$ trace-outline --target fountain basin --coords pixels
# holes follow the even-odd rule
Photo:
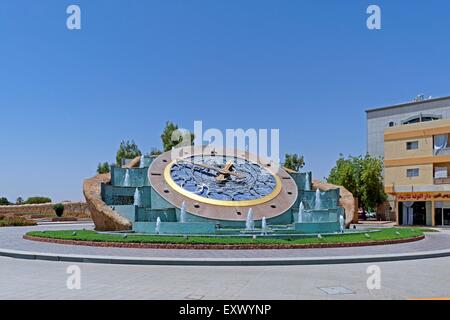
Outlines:
[[[193,223],[189,222],[185,223],[169,222],[160,222],[159,234],[168,234],[172,235],[177,234],[177,235],[192,234],[213,234],[216,232],[216,228],[215,223]],[[155,234],[156,222],[135,222],[133,225],[133,232],[138,233]]]
[[[325,222],[303,223],[295,223],[294,226],[294,230],[301,233],[330,233],[339,232],[340,230],[340,226],[339,222],[335,221],[337,222]]]

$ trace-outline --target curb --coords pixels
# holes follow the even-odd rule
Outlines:
[[[58,226],[65,225],[63,226],[72,225],[92,225],[94,224],[90,221],[58,221],[60,222],[44,221],[34,220],[37,224],[37,226]]]
[[[450,250],[444,250],[412,253],[383,255],[361,256],[354,256],[307,258],[232,258],[228,259],[210,258],[197,258],[193,259],[183,258],[154,258],[132,257],[103,256],[87,255],[69,255],[32,252],[0,249],[0,256],[18,259],[37,260],[61,262],[90,263],[106,264],[129,265],[156,265],[179,266],[270,266],[315,265],[348,264],[415,260],[448,257],[450,256]]]

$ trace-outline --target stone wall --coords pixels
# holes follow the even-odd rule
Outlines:
[[[48,215],[55,215],[53,208],[54,204],[50,203],[44,204],[18,205],[0,206],[0,214],[10,215],[19,214],[25,214]],[[90,214],[87,203],[82,202],[63,202],[65,208],[63,216],[69,217],[86,218],[90,218]]]

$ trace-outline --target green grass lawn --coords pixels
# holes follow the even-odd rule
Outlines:
[[[35,231],[27,233],[28,236],[56,239],[104,242],[141,243],[158,243],[187,244],[221,244],[225,245],[240,244],[266,244],[275,245],[279,244],[286,245],[291,244],[302,245],[322,243],[327,244],[368,242],[412,238],[423,235],[422,229],[418,228],[390,228],[388,229],[382,229],[378,232],[368,233],[370,237],[368,237],[364,234],[352,234],[325,236],[321,239],[315,237],[299,239],[291,239],[287,238],[283,239],[266,238],[258,237],[256,239],[240,237],[214,237],[188,236],[190,237],[176,236],[138,235],[128,234],[126,238],[120,234],[103,234],[88,230],[81,230],[75,231],[71,230],[61,231]]]

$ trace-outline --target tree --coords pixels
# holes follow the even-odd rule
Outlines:
[[[387,197],[384,191],[382,172],[383,168],[383,164],[382,159],[371,157],[373,156],[368,155],[356,157],[348,157],[346,160],[341,154],[334,167],[331,171],[327,180],[330,183],[343,186],[352,193],[355,197],[359,198],[361,205],[364,209],[374,210],[380,204],[386,201]]]
[[[99,163],[97,168],[97,172],[98,174],[102,174],[109,173],[110,171],[110,166],[108,162],[103,162],[105,163]]]
[[[358,182],[357,184],[358,177],[357,168],[355,158],[351,157],[349,159],[345,159],[343,155],[341,154],[339,159],[336,161],[336,165],[331,170],[329,176],[327,180],[330,183],[343,186],[355,196],[359,198],[358,187]]]
[[[117,166],[121,166],[122,164],[122,160],[125,159],[133,159],[137,157],[142,155],[142,154],[138,147],[135,143],[134,140],[128,141],[122,141],[120,145],[118,152],[117,150],[116,160],[116,164]]]
[[[186,130],[179,129],[178,125],[175,124],[169,121],[168,120],[161,136],[164,151],[170,151],[174,147],[193,145],[195,137],[193,133]]]
[[[9,205],[11,204],[6,197],[1,197],[0,200],[0,205]]]
[[[23,205],[24,203],[24,201],[22,197],[18,197],[16,200],[16,205]]]
[[[297,154],[286,154],[285,157],[284,167],[298,172],[301,168],[303,168],[305,164],[304,159],[304,157]]]
[[[157,156],[162,154],[162,151],[156,148],[152,148],[150,152],[148,154],[149,157],[152,157]]]
[[[50,203],[53,201],[49,198],[47,197],[43,197],[37,196],[39,197],[30,197],[26,200],[24,204],[37,204]]]
[[[380,159],[372,157],[367,154],[364,158],[360,158],[361,175],[360,178],[360,198],[365,207],[376,211],[376,207],[387,200],[387,196],[384,191],[384,186],[382,173],[383,171],[383,161]]]

